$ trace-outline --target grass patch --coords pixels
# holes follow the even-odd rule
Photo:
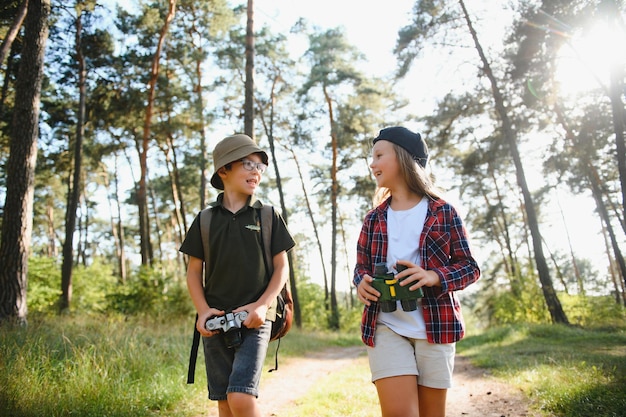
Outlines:
[[[503,378],[524,391],[533,400],[535,408],[551,415],[573,417],[593,416],[597,417],[622,416],[626,407],[626,330],[622,328],[586,329],[557,325],[516,325],[491,330],[477,336],[469,336],[457,345],[459,353],[471,358],[474,364],[491,370],[495,376]]]
[[[166,415],[175,417],[188,415],[202,410],[194,405],[180,407],[189,395],[189,390],[204,391],[202,386],[187,387],[185,383],[190,337],[188,322],[151,323],[137,319],[125,320],[113,318],[81,319],[62,317],[29,323],[28,328],[0,329],[0,414],[14,417],[63,416],[73,415],[122,417]]]
[[[15,417],[64,416],[153,417],[157,416],[186,417],[205,415],[211,404],[206,398],[206,382],[202,351],[199,355],[194,386],[185,384],[193,324],[191,318],[145,320],[140,318],[102,317],[55,317],[46,319],[33,319],[27,328],[0,327],[0,414]],[[592,416],[597,417],[621,416],[626,408],[626,328],[581,328],[553,325],[516,325],[494,329],[467,337],[457,345],[458,352],[468,357],[478,366],[490,369],[491,373],[523,390],[533,401],[534,407],[547,415],[574,417]],[[380,413],[374,386],[371,382],[366,357],[361,357],[352,365],[329,375],[317,384],[289,410],[279,410],[284,417],[301,416],[329,416],[374,416]],[[361,344],[358,331],[336,332],[310,332],[294,329],[281,341],[278,373],[268,374],[261,383],[275,383],[274,379],[280,376],[281,360],[299,357],[334,346],[353,346]],[[268,351],[266,369],[273,367],[276,342],[272,342]]]
[[[89,417],[136,417],[164,415],[175,417],[204,415],[210,404],[207,397],[202,346],[198,355],[195,384],[187,385],[186,380],[193,325],[193,318],[163,319],[152,320],[114,316],[82,317],[32,318],[27,328],[0,327],[0,415],[15,417],[55,417],[74,415]],[[347,346],[360,344],[359,336],[356,332],[339,333],[317,332],[308,333],[294,329],[281,341],[278,360],[300,356],[332,346]],[[274,365],[277,342],[271,342],[266,361],[266,368],[270,369]]]

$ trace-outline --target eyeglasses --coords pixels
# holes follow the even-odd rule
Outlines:
[[[247,159],[243,159],[239,161],[242,162],[244,168],[248,171],[253,171],[255,168],[259,173],[263,174],[267,170],[267,165],[263,163],[257,163],[253,161]]]

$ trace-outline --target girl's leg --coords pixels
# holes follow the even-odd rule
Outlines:
[[[381,407],[382,417],[420,417],[419,411],[417,377],[414,375],[404,375],[378,379],[375,383]]]
[[[420,385],[418,386],[419,408],[419,417],[445,417],[446,399],[447,389],[441,389],[431,388]]]

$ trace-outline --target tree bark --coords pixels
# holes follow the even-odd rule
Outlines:
[[[12,119],[10,153],[6,168],[6,193],[1,233],[0,256],[0,321],[13,321],[25,323],[27,314],[26,292],[27,286],[28,259],[31,241],[35,168],[36,164],[40,97],[43,71],[45,47],[48,36],[48,19],[50,12],[50,0],[30,0],[25,25],[24,45],[22,50],[19,74],[16,85],[15,104]]]

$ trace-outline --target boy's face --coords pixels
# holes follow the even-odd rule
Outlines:
[[[221,169],[218,173],[224,183],[224,190],[249,195],[254,194],[262,178],[262,173],[266,167],[262,162],[261,157],[257,154],[250,154],[241,160],[232,162],[232,170]],[[245,167],[252,168],[250,171]]]

